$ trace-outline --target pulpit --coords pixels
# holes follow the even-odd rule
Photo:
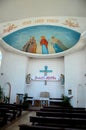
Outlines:
[[[19,93],[17,93],[16,96],[16,103],[19,104],[23,103],[23,94]]]

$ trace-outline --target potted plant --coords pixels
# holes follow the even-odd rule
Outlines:
[[[26,92],[24,95],[24,101],[26,101],[28,96],[28,94]]]
[[[5,103],[9,103],[9,100],[10,98],[6,96],[4,96],[4,101]]]
[[[72,106],[70,102],[70,98],[68,96],[62,95],[62,105],[65,107],[70,107],[71,109]]]
[[[29,107],[29,104],[27,100],[28,96],[28,94],[26,92],[24,95],[23,107],[26,111]]]

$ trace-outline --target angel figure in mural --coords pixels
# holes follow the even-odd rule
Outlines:
[[[61,41],[53,36],[51,38],[51,44],[52,44],[54,49],[56,53],[61,52],[67,49],[69,49],[64,45],[63,45]]]
[[[33,35],[28,42],[23,46],[23,51],[32,53],[36,53],[37,46],[35,37]]]
[[[47,41],[45,36],[41,36],[40,44],[42,47],[42,54],[49,54],[48,49],[48,41]]]

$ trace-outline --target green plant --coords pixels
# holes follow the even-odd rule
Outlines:
[[[70,102],[70,98],[67,96],[62,95],[62,105],[65,107],[72,107],[71,103]]]
[[[28,97],[28,93],[26,93],[25,92],[24,97]]]
[[[26,101],[28,96],[28,93],[25,93],[24,96],[24,101]]]
[[[9,103],[9,100],[10,98],[6,96],[4,96],[4,101],[5,103]]]
[[[28,110],[29,104],[27,100],[28,96],[28,93],[25,93],[24,95],[23,108],[26,110]]]

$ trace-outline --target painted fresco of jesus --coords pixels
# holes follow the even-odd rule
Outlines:
[[[49,54],[48,49],[48,41],[47,41],[45,36],[41,36],[40,44],[42,47],[42,54]]]

